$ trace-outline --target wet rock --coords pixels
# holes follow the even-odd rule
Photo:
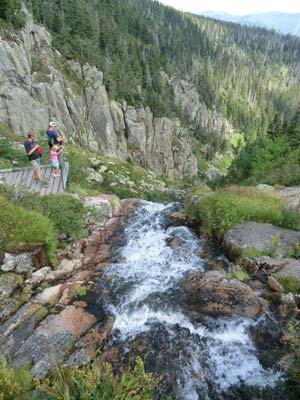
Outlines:
[[[284,336],[284,329],[278,322],[271,318],[261,318],[256,324],[251,326],[250,331],[252,339],[254,342],[258,351],[257,355],[265,368],[271,367],[275,365],[278,360],[278,351],[282,350],[282,339]]]
[[[19,287],[22,282],[22,281],[21,277],[16,274],[12,273],[2,273],[4,274],[0,274],[0,302],[1,302],[10,297],[10,296],[15,290],[15,289]]]
[[[23,273],[27,273],[31,271],[33,267],[32,257],[32,253],[23,253],[18,255],[14,255],[7,253],[6,253],[4,257],[3,264],[0,269],[5,272],[9,272],[11,271],[22,274]]]
[[[206,273],[193,273],[187,277],[183,283],[182,289],[184,294],[187,305],[187,309],[193,313],[191,315],[194,319],[203,315],[210,315],[214,316],[219,315],[231,316],[236,315],[246,316],[251,318],[256,316],[260,311],[260,303],[258,298],[249,286],[235,279],[227,279],[217,276],[212,276]]]
[[[274,277],[270,276],[269,276],[267,280],[268,286],[275,291],[280,293],[284,292],[284,288],[282,286]]]
[[[243,251],[248,248],[252,248],[264,252],[275,251],[279,257],[283,257],[293,245],[300,242],[300,232],[298,232],[286,229],[280,228],[271,224],[249,222],[247,223],[238,225],[228,230],[225,234],[223,239],[222,246],[231,259],[235,259],[242,255]]]
[[[187,224],[187,217],[185,213],[181,212],[172,212],[171,210],[167,210],[165,213],[165,214],[168,219],[167,227],[170,226],[182,226]]]
[[[64,286],[61,284],[55,286],[44,289],[43,291],[36,296],[35,301],[36,302],[40,304],[53,304],[57,302],[62,293]]]
[[[20,341],[20,346],[13,358],[12,362],[13,366],[19,368],[27,364],[34,364],[31,371],[32,375],[43,379],[47,374],[52,365],[63,360],[65,354],[76,341],[77,338],[87,332],[96,321],[95,317],[82,309],[71,306],[67,306],[60,314],[48,316],[38,327],[34,332],[23,344]]]

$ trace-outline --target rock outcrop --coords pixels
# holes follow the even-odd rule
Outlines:
[[[300,232],[298,232],[287,229],[280,228],[271,224],[251,222],[238,225],[230,229],[225,233],[222,244],[224,249],[231,259],[235,259],[242,255],[243,252],[248,248],[267,253],[275,253],[277,256],[282,257],[289,252],[294,245],[300,242]]]
[[[257,257],[244,260],[245,267],[253,274],[258,274],[280,276],[285,277],[289,276],[300,280],[300,260],[295,259],[291,258],[273,258],[265,256]]]
[[[261,184],[257,186],[257,189],[263,191],[268,192],[272,192],[278,195],[282,198],[285,205],[287,209],[295,210],[299,209],[300,203],[300,187],[294,186],[296,187],[289,187],[277,188],[270,185],[262,184]]]
[[[205,273],[193,273],[186,278],[183,284],[183,290],[188,308],[193,318],[198,318],[202,315],[210,315],[214,316],[219,315],[228,316],[239,315],[249,317],[255,317],[260,311],[260,303],[258,298],[249,286],[235,279],[225,279],[217,270]]]
[[[16,255],[6,254],[0,270],[0,361],[6,356],[10,364],[17,368],[31,364],[31,374],[43,379],[55,364],[79,366],[93,359],[97,350],[103,346],[111,332],[114,320],[112,316],[108,315],[101,303],[101,290],[99,286],[99,271],[105,268],[113,256],[114,250],[120,243],[129,216],[134,210],[139,200],[119,200],[116,196],[105,195],[86,199],[84,203],[86,207],[95,207],[96,212],[89,216],[87,229],[89,236],[68,245],[56,255],[60,262],[56,267],[35,263],[36,251]]]
[[[32,16],[26,11],[26,26],[12,41],[0,39],[0,122],[11,128],[14,133],[22,135],[32,129],[38,132],[46,129],[50,119],[56,120],[60,131],[69,141],[86,145],[93,151],[124,160],[129,158],[140,165],[148,167],[160,174],[176,179],[197,175],[197,160],[193,152],[193,142],[178,119],[155,118],[148,107],[140,106],[136,108],[127,105],[125,101],[121,103],[109,99],[103,81],[103,74],[94,67],[87,65],[82,66],[73,61],[68,62],[56,51],[51,48],[51,36],[44,28],[33,23]]]

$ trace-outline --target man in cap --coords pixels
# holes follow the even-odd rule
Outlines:
[[[52,145],[62,145],[64,138],[57,132],[56,127],[56,123],[52,121],[49,123],[48,131],[47,129],[48,142],[50,149],[54,146]]]

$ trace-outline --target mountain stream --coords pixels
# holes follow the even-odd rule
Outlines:
[[[228,319],[203,317],[202,322],[194,322],[185,314],[180,286],[184,278],[193,271],[207,271],[210,263],[201,256],[202,241],[187,227],[167,227],[165,212],[174,205],[158,204],[144,202],[135,213],[125,231],[125,245],[119,249],[119,260],[104,271],[100,284],[103,290],[105,306],[108,312],[115,317],[112,336],[108,346],[117,346],[122,349],[122,354],[129,357],[139,348],[145,360],[145,365],[164,375],[161,399],[166,392],[171,399],[183,400],[214,399],[269,399],[266,393],[272,393],[283,379],[280,371],[269,367],[263,367],[249,333],[249,329],[259,322],[243,318]],[[172,240],[175,245],[169,245]]]

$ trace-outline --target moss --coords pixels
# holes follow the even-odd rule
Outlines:
[[[36,313],[35,316],[35,322],[37,326],[42,320],[46,318],[46,317],[49,313],[48,309],[45,307],[40,308]]]
[[[73,292],[70,293],[70,298],[74,300],[74,299],[78,299],[83,297],[86,296],[87,292],[87,288],[86,287],[82,285],[83,286],[81,286]]]

